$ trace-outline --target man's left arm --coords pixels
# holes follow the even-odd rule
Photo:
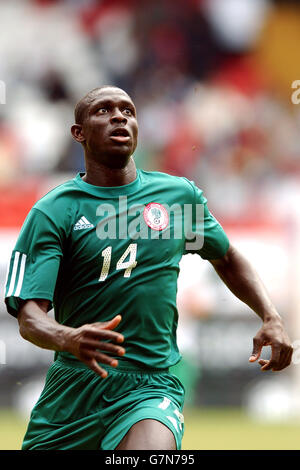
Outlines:
[[[268,370],[277,371],[281,370],[288,366],[291,362],[293,350],[282,320],[271,301],[269,296],[263,284],[255,270],[247,260],[231,245],[230,246],[224,257],[214,260],[209,260],[212,265],[219,276],[235,296],[249,306],[263,321],[263,325],[253,339],[253,349],[252,354],[249,359],[250,362],[254,362],[260,357],[263,346],[271,345],[272,353],[270,360],[261,359],[259,362],[262,371]]]

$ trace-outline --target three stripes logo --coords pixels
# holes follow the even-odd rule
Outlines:
[[[83,215],[74,226],[74,229],[72,230],[80,230],[89,228],[93,228],[95,226],[89,222]]]
[[[17,298],[20,295],[24,277],[26,260],[26,254],[16,251],[14,255],[14,259],[10,281],[6,297],[9,297],[13,295]],[[8,278],[8,272],[7,275]]]

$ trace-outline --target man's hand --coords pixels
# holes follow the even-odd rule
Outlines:
[[[65,351],[71,353],[90,368],[97,374],[104,378],[108,375],[107,371],[100,367],[98,362],[116,367],[119,362],[108,355],[121,356],[125,355],[125,349],[117,344],[124,342],[123,334],[113,331],[119,324],[121,320],[121,315],[117,315],[111,321],[88,324],[75,328],[59,324],[55,319],[46,315],[49,308],[49,301],[45,299],[30,299],[22,303],[18,313],[18,319],[21,336],[26,340],[42,348],[61,352]],[[108,354],[102,352],[103,351],[107,352]]]
[[[90,324],[86,324],[80,327],[69,329],[66,335],[65,340],[64,350],[71,353],[84,363],[97,374],[104,378],[106,378],[108,374],[106,370],[99,366],[98,362],[115,367],[118,365],[118,361],[110,357],[101,351],[105,351],[113,355],[122,356],[125,354],[125,349],[114,343],[122,343],[124,339],[123,335],[114,331],[110,331],[117,327],[121,320],[121,315],[118,315],[108,322],[101,322]]]
[[[253,339],[253,349],[252,354],[249,359],[249,362],[255,362],[260,357],[263,346],[271,346],[272,352],[270,360],[261,359],[257,362],[262,366],[261,371],[273,370],[271,371],[279,371],[288,366],[291,362],[293,351],[291,344],[282,324],[280,317],[279,319],[273,319],[266,321]]]
[[[272,349],[272,356],[270,360],[261,359],[259,362],[262,371],[268,370],[277,371],[282,370],[290,364],[293,350],[287,334],[285,331],[281,318],[277,312],[263,284],[255,270],[247,260],[231,244],[228,251],[222,258],[210,261],[219,276],[235,296],[251,308],[263,321],[263,325],[253,340],[254,349],[249,359],[250,362],[255,362],[260,356],[263,345],[264,346],[270,345]]]

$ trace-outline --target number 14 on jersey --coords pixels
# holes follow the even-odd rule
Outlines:
[[[129,278],[131,275],[132,269],[136,267],[137,263],[136,259],[137,249],[137,244],[135,243],[129,245],[123,254],[118,261],[116,265],[116,270],[124,269],[124,277]],[[101,273],[99,279],[100,282],[104,282],[107,277],[110,269],[111,263],[112,247],[110,246],[103,250],[101,254],[103,258],[103,263]],[[125,260],[128,256],[129,258],[126,262]]]

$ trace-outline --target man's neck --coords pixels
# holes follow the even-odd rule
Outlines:
[[[82,180],[92,185],[105,187],[122,186],[128,184],[132,182],[136,179],[136,167],[133,158],[130,159],[126,167],[120,169],[118,168],[110,168],[99,163],[91,162],[86,162],[86,170],[85,174],[82,178]]]

